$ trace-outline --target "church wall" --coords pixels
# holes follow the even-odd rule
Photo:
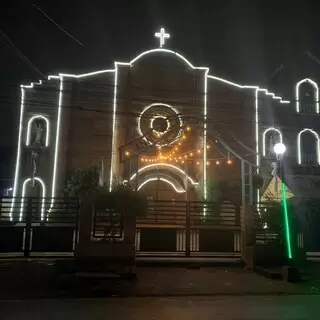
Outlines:
[[[190,126],[192,133],[188,139],[181,148],[181,153],[183,148],[185,152],[202,148],[203,115],[204,97],[204,70],[195,70],[186,65],[186,63],[171,55],[157,53],[141,59],[132,66],[119,66],[118,78],[117,109],[120,115],[117,115],[117,147],[128,144],[127,148],[133,155],[138,151],[136,143],[127,143],[131,141],[135,141],[141,137],[138,130],[138,118],[145,108],[149,106],[153,103],[161,103],[170,105],[177,111],[183,122],[183,126]],[[125,178],[129,176],[129,166],[124,162],[118,169],[118,175]],[[151,148],[144,152],[140,155],[156,156],[157,152],[156,148]],[[133,156],[132,162],[133,166],[136,167],[136,160]],[[131,172],[136,169],[135,168],[131,168]],[[181,164],[174,164],[178,166]]]
[[[51,195],[51,191],[53,170],[53,163],[55,147],[56,128],[59,92],[59,81],[46,81],[41,85],[36,85],[32,88],[24,88],[24,112],[21,131],[20,158],[17,165],[20,167],[19,173],[19,177],[16,188],[16,196],[22,196],[22,185],[25,180],[33,176],[32,159],[32,151],[36,150],[39,154],[37,161],[35,177],[36,176],[43,180],[46,188],[47,196]],[[45,146],[45,139],[47,128],[43,131],[41,148],[34,148],[34,141],[35,137],[34,128],[34,122],[31,121],[32,118],[37,116],[41,116],[46,118],[49,123],[49,135],[48,146]],[[28,126],[30,120],[30,146],[26,145],[27,140]],[[38,122],[43,126],[46,122],[39,118]]]
[[[59,190],[61,194],[64,188],[67,175],[73,168],[86,168],[93,165],[101,168],[101,157],[103,157],[104,169],[104,178],[107,185],[109,185],[109,177],[111,160],[112,144],[113,95],[114,89],[114,73],[105,73],[78,79],[68,78],[64,78],[64,86],[67,91],[63,100],[64,105],[61,126],[59,162],[60,163],[59,184]]]
[[[208,153],[208,159],[213,158],[212,166],[208,167],[208,178],[215,180],[224,179],[222,180],[236,181],[240,184],[241,173],[240,164],[240,160],[231,153],[232,163],[228,165],[227,160],[227,151],[217,142],[216,137],[220,138],[234,151],[239,155],[254,164],[256,161],[254,153],[256,145],[255,140],[255,126],[254,92],[234,87],[209,78],[208,81],[208,102],[207,106],[208,112],[208,131],[207,135],[208,143],[211,142],[211,147]],[[219,159],[219,166],[214,159]],[[245,145],[248,148],[244,148],[241,144]]]

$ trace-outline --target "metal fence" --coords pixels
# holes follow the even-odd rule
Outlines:
[[[148,216],[137,218],[136,246],[137,254],[140,255],[201,256],[240,256],[240,205],[228,202],[220,203],[197,201],[150,201],[148,204]]]
[[[0,255],[5,256],[47,256],[70,255],[73,253],[77,239],[78,219],[79,204],[77,199],[73,198],[35,198],[31,197],[19,198],[9,198],[3,197],[0,201]]]

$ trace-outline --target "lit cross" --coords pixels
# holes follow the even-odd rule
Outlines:
[[[165,39],[169,39],[170,38],[170,34],[169,33],[165,33],[165,29],[161,27],[160,32],[155,33],[155,37],[159,38],[160,40],[160,48],[162,48],[165,42]]]

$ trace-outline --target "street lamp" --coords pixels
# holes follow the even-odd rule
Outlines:
[[[293,258],[292,257],[291,242],[291,238],[289,222],[288,213],[286,194],[286,188],[284,180],[283,159],[283,154],[284,154],[286,150],[286,146],[282,143],[276,143],[274,147],[274,152],[276,153],[277,161],[277,166],[279,169],[279,173],[281,181],[281,193],[283,206],[283,210],[285,226],[285,232],[287,247],[287,254],[289,259]]]
[[[274,152],[276,153],[277,157],[278,157],[284,154],[286,150],[286,146],[282,143],[276,143],[274,147]]]

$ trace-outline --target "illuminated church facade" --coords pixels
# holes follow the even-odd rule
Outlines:
[[[143,52],[128,62],[117,62],[109,69],[83,74],[61,74],[48,76],[48,80],[21,86],[21,106],[13,193],[15,197],[27,196],[54,197],[63,196],[68,174],[73,168],[85,168],[93,165],[101,168],[102,179],[111,191],[115,183],[129,183],[139,190],[146,190],[151,198],[183,200],[210,200],[209,191],[210,180],[220,176],[240,177],[242,159],[253,168],[253,174],[259,173],[265,180],[265,186],[270,180],[271,165],[275,160],[273,149],[274,143],[283,142],[287,147],[285,161],[290,167],[286,173],[291,177],[314,176],[314,168],[320,166],[319,139],[316,121],[319,114],[319,90],[316,81],[307,77],[297,80],[293,97],[286,99],[260,86],[239,84],[220,77],[210,72],[209,68],[195,65],[184,56],[164,47],[169,40],[169,34],[163,28],[156,35],[161,47]]]

